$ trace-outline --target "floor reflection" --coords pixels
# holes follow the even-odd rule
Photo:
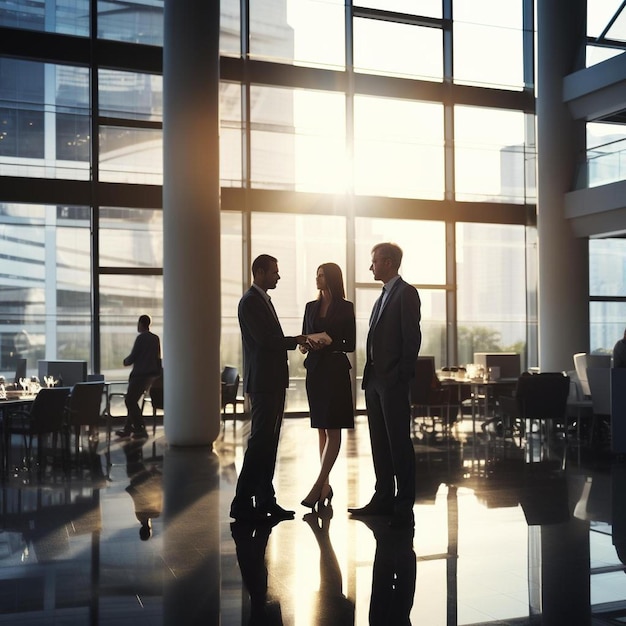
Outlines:
[[[136,518],[140,524],[139,535],[141,540],[148,540],[152,533],[152,521],[161,515],[163,503],[162,466],[162,456],[155,456],[156,443],[154,443],[151,457],[144,460],[143,445],[141,441],[131,439],[122,443],[122,447],[126,458],[126,471],[130,482],[125,491],[132,497]]]
[[[231,523],[231,533],[236,546],[236,554],[244,585],[250,597],[250,606],[249,617],[246,622],[251,626],[282,626],[283,622],[279,600],[268,595],[268,573],[265,554],[269,537],[273,527],[277,522],[267,520],[257,524],[241,521]]]
[[[302,626],[540,624],[544,626],[622,624],[626,621],[625,555],[626,536],[626,463],[601,449],[556,441],[555,448],[530,458],[518,444],[471,428],[447,436],[415,434],[416,470],[415,531],[391,530],[383,517],[356,521],[347,515],[347,507],[369,499],[374,481],[366,422],[360,417],[354,432],[349,432],[331,478],[335,495],[332,505],[312,513],[298,505],[319,462],[315,434],[306,420],[290,419],[284,422],[275,482],[279,502],[298,511],[294,520],[256,525],[237,524],[227,516],[245,446],[246,422],[227,428],[213,450],[206,448],[179,449],[167,447],[160,426],[154,439],[108,443],[103,434],[68,465],[48,456],[43,468],[12,467],[3,474],[0,489],[0,624],[141,625]],[[16,449],[10,459],[22,459],[22,450]]]
[[[416,557],[413,546],[414,529],[391,529],[385,520],[372,519],[365,522],[373,533],[376,543],[372,574],[372,586],[369,613],[369,623],[384,626],[407,626],[411,624],[410,615],[416,586]]]
[[[330,536],[330,527],[334,512],[332,505],[320,507],[319,511],[310,512],[304,515],[303,519],[311,529],[319,547],[319,574],[320,582],[319,589],[313,602],[312,623],[322,626],[351,626],[354,622],[355,603],[344,595],[342,575],[337,556],[333,547]]]

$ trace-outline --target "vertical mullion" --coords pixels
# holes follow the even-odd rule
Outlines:
[[[354,198],[354,58],[353,0],[346,0],[344,16],[345,24],[345,63],[346,79],[345,106],[345,155],[347,164],[346,173],[346,234],[346,292],[349,300],[356,302],[356,253],[355,248],[356,234]],[[356,407],[356,364],[354,360],[350,373],[352,381],[353,402]]]
[[[446,320],[446,357],[448,366],[458,364],[458,310],[456,260],[456,222],[446,220],[445,229],[446,263],[446,287],[445,298]],[[454,102],[447,96],[443,103],[444,115],[444,194],[445,200],[451,203],[455,200],[455,161]],[[442,0],[443,30],[443,43],[444,85],[451,86],[454,78],[453,19],[453,0]]]
[[[244,204],[242,212],[242,294],[251,282],[252,247],[251,242],[251,209],[250,205],[251,171],[251,92],[249,73],[250,35],[250,0],[240,0],[240,51],[243,68],[243,72],[241,88],[242,162],[242,182],[244,193]]]
[[[98,193],[99,173],[99,107],[97,53],[96,55],[98,28],[98,0],[91,0],[90,5],[90,125],[91,139],[90,143],[91,151],[90,183],[91,191],[90,223],[91,245],[91,301],[92,333],[91,366],[93,372],[100,373],[101,369],[100,286],[100,268],[99,213],[99,197]]]

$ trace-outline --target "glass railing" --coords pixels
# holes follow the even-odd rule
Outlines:
[[[626,180],[626,137],[600,145],[587,150],[585,162],[578,169],[575,189],[592,188]]]

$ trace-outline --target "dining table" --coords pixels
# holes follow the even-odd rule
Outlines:
[[[472,419],[472,433],[475,438],[477,420],[483,419],[487,422],[494,419],[494,400],[498,396],[513,390],[518,378],[505,378],[491,379],[483,376],[474,378],[439,375],[439,380],[443,387],[456,387],[459,406],[464,398],[469,399]]]
[[[9,443],[7,435],[6,426],[8,419],[8,414],[10,411],[19,410],[32,404],[36,396],[36,393],[27,393],[23,390],[6,390],[1,399],[0,397],[0,473],[4,473],[6,469],[7,459],[7,447]]]

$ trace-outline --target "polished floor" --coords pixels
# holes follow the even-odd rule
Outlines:
[[[311,515],[300,504],[317,470],[317,437],[305,418],[284,420],[275,480],[279,504],[297,510],[296,519],[254,527],[232,522],[227,513],[242,460],[249,423],[229,421],[214,450],[169,448],[160,426],[149,440],[107,442],[103,431],[97,442],[85,443],[80,457],[25,467],[19,439],[15,439],[0,491],[0,623],[15,625],[210,625],[235,626],[253,624],[295,626],[372,624],[376,626],[484,624],[539,624],[560,626],[626,623],[626,576],[622,560],[626,553],[626,462],[611,455],[601,440],[592,447],[557,438],[552,449],[506,440],[478,427],[475,434],[467,417],[448,437],[415,430],[416,472],[415,531],[391,530],[383,518],[364,522],[348,518],[347,507],[366,503],[372,492],[373,478],[366,418],[360,416],[354,431],[347,432],[332,479],[335,496],[330,507]],[[149,520],[150,536],[141,538],[142,521]]]

